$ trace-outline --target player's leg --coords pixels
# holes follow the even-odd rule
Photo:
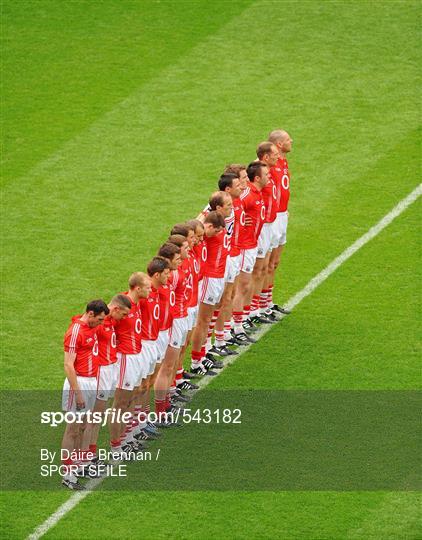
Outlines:
[[[215,305],[201,302],[199,307],[198,314],[197,324],[192,336],[192,348],[191,359],[192,357],[191,371],[195,374],[202,375],[207,373],[206,368],[203,367],[202,362],[204,353],[204,349],[209,327],[215,307]],[[208,372],[208,374],[216,374],[213,372]]]
[[[246,334],[243,326],[245,310],[250,309],[250,305],[247,303],[251,296],[252,280],[252,273],[241,270],[237,281],[235,295],[233,299],[233,335],[235,343],[242,345],[243,344],[247,345],[256,341]]]
[[[253,294],[251,304],[251,312],[250,316],[253,323],[262,323],[267,324],[273,321],[271,321],[261,314],[260,310],[264,305],[260,304],[261,298],[261,293],[267,276],[269,259],[271,253],[270,251],[266,253],[264,257],[257,258],[254,268],[253,275]]]
[[[231,336],[226,334],[228,324],[228,334],[230,334],[230,322],[232,314],[233,304],[233,300],[234,282],[227,282],[224,291],[221,301],[220,310],[215,326],[214,332],[215,334],[215,341],[214,345],[209,352],[221,356],[227,356],[238,353],[227,348],[226,337],[227,339]]]

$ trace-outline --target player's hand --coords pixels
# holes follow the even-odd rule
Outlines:
[[[249,216],[245,216],[245,226],[251,226],[253,225],[253,221],[251,217]]]
[[[76,395],[76,410],[79,411],[85,409],[85,404],[83,396],[81,392],[77,390]]]

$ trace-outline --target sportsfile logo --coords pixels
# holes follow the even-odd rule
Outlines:
[[[127,424],[131,421],[156,423],[165,422],[176,422],[175,415],[171,412],[165,412],[157,413],[153,412],[147,413],[142,412],[133,415],[130,411],[123,412],[119,409],[112,408],[108,408],[103,412],[89,410],[85,412],[81,411],[69,411],[65,412],[59,411],[43,411],[40,415],[40,420],[41,424],[47,424],[51,427],[56,427],[63,424],[82,424],[86,423],[99,425],[103,427],[110,423],[122,423]]]

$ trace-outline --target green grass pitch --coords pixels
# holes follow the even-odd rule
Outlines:
[[[290,160],[292,187],[288,244],[276,282],[277,300],[282,304],[409,193],[420,182],[420,3],[415,1],[230,0],[72,0],[2,0],[2,388],[6,390],[59,389],[63,381],[62,338],[70,317],[93,297],[105,297],[125,289],[128,274],[143,269],[174,223],[195,216],[205,203],[225,163],[252,161],[255,147],[275,127],[285,127],[295,140]],[[407,390],[420,388],[420,206],[418,201],[341,267],[288,317],[211,384],[210,389]],[[412,491],[190,491],[188,485],[179,492],[94,491],[47,533],[46,538],[143,538],[417,539],[422,535],[419,494]],[[66,491],[25,491],[25,486],[2,492],[2,538],[25,538],[72,495]],[[200,457],[193,452],[181,457],[188,466]],[[24,438],[10,443],[22,448],[32,443]]]

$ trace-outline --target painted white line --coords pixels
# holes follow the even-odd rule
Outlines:
[[[286,304],[287,309],[292,309],[296,306],[305,298],[309,295],[347,260],[362,247],[381,232],[385,228],[408,207],[417,200],[422,193],[422,184],[420,184],[406,197],[400,201],[397,205],[366,233],[357,240],[349,247],[344,251],[316,276],[310,280],[306,286],[289,300]],[[53,527],[69,512],[90,493],[100,485],[107,476],[87,481],[86,491],[76,492],[50,516],[46,521],[36,528],[32,534],[28,536],[27,540],[37,540],[43,536],[49,529]],[[225,362],[224,368],[218,372],[221,373],[227,365],[231,364],[237,360],[250,346],[241,347],[238,355],[229,357]],[[204,377],[198,384],[200,390],[207,386],[215,377]],[[267,325],[254,334],[257,338],[263,335],[271,329],[273,325]]]

